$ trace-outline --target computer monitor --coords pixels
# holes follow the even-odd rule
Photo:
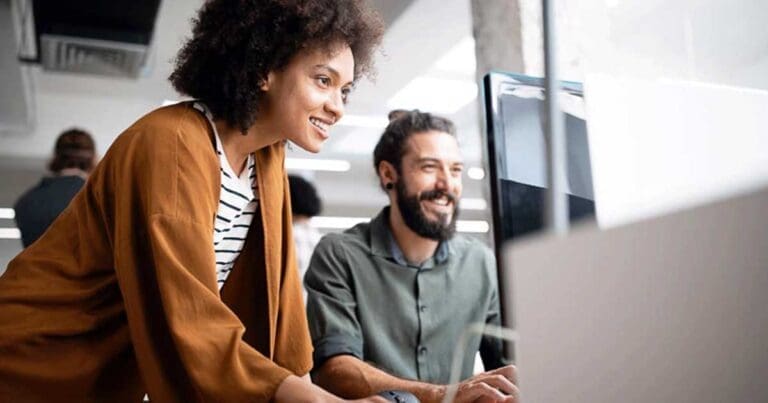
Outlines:
[[[504,256],[514,279],[503,288],[514,289],[516,359],[523,402],[673,402],[677,403],[768,402],[765,376],[768,372],[768,262],[768,187],[758,191],[654,218],[607,229],[591,225],[575,228],[566,236],[541,236],[507,244]]]
[[[484,91],[487,151],[493,218],[494,242],[500,276],[500,284],[505,284],[502,255],[504,243],[538,232],[544,228],[545,203],[548,171],[547,164],[547,141],[544,130],[545,119],[544,106],[544,79],[502,72],[491,72],[484,77]],[[587,135],[582,86],[578,83],[563,81],[560,102],[564,115],[567,151],[567,162],[566,175],[568,188],[569,216],[572,222],[595,217],[595,208],[589,145]],[[505,325],[511,327],[511,312],[503,312]],[[512,298],[502,288],[502,306],[510,306],[505,299]]]

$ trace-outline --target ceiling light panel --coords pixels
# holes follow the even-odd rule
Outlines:
[[[457,112],[476,98],[478,91],[477,86],[474,82],[468,81],[421,76],[414,79],[387,101],[387,106],[391,109],[417,109],[427,112],[446,115],[450,115]]]
[[[475,44],[474,40],[471,36],[467,36],[460,41],[435,63],[434,68],[438,70],[464,75],[473,78],[476,70],[476,65]]]
[[[351,167],[351,162],[344,160],[318,159],[299,158],[285,158],[285,167],[289,170],[303,170],[320,171],[343,172],[349,171]]]

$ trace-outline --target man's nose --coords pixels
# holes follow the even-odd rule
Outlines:
[[[446,191],[450,189],[450,184],[451,178],[450,174],[446,169],[442,169],[438,174],[436,179],[435,188],[441,190]]]

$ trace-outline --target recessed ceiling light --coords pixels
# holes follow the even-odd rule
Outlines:
[[[348,130],[343,133],[334,134],[335,138],[333,143],[332,148],[335,153],[362,155],[370,155],[375,147],[384,129],[360,128]]]
[[[18,228],[0,228],[0,239],[19,239],[21,238],[21,234]]]
[[[383,130],[388,124],[388,120],[386,116],[366,115],[355,115],[345,114],[341,120],[335,124],[342,126],[356,127],[369,128],[373,128]]]
[[[457,231],[467,233],[486,233],[489,231],[490,227],[487,221],[481,220],[457,220]]]
[[[370,218],[366,217],[345,217],[323,216],[316,216],[311,218],[310,225],[316,228],[331,229],[347,229],[352,227],[357,224],[370,221]]]
[[[487,207],[487,203],[484,199],[480,198],[462,198],[460,201],[460,208],[463,210],[485,210]]]
[[[485,172],[482,168],[476,167],[470,167],[467,171],[467,176],[472,179],[478,180],[482,180],[485,176]]]
[[[344,160],[320,159],[298,158],[285,158],[285,168],[291,170],[304,170],[323,171],[342,172],[349,171],[351,167],[351,162]]]
[[[426,112],[449,115],[457,112],[476,98],[478,91],[477,86],[474,82],[421,76],[414,79],[387,101],[387,106],[391,109],[418,109]]]
[[[369,222],[371,218],[365,217],[345,217],[323,216],[316,216],[311,218],[310,223],[314,228],[331,229],[348,229],[360,223]],[[487,233],[490,227],[487,221],[477,220],[457,220],[457,231],[468,233]]]
[[[15,217],[15,211],[11,208],[0,208],[0,219],[14,219]]]

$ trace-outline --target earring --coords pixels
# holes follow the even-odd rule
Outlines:
[[[388,190],[394,189],[392,188],[394,187],[393,183],[389,182],[385,184],[385,188]]]

